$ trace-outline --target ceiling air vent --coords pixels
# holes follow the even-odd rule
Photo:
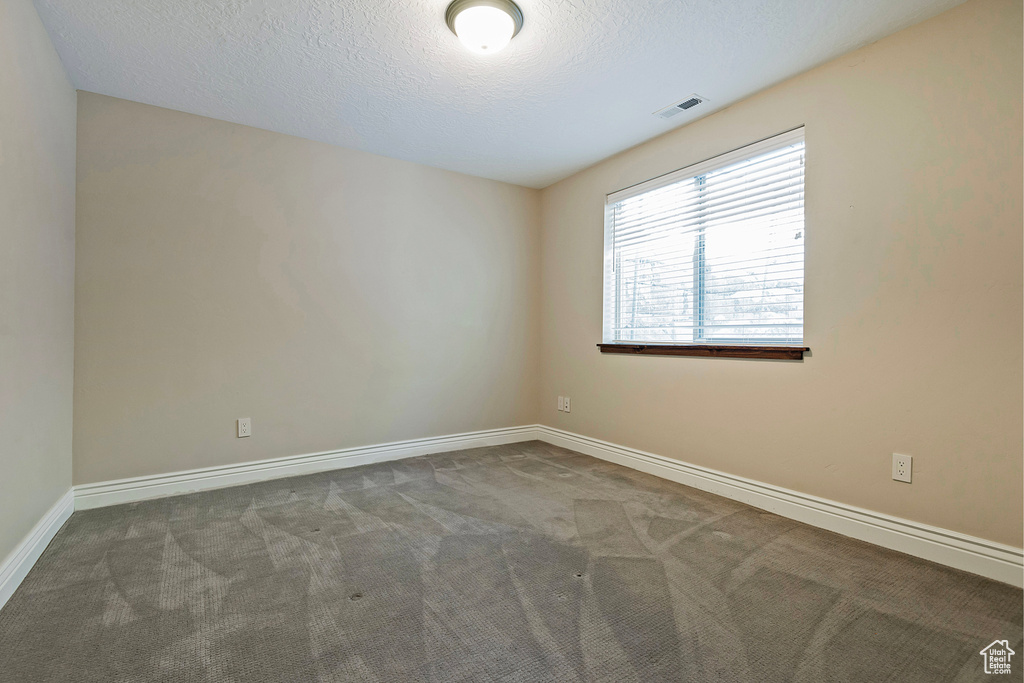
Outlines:
[[[696,94],[691,94],[686,98],[655,112],[654,115],[664,118],[670,118],[686,110],[688,110],[706,101],[706,99]]]

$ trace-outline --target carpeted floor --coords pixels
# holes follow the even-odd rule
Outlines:
[[[1020,659],[1003,679],[1020,681],[1024,663],[1021,590],[841,537],[721,498],[540,442],[532,442],[406,460],[73,514],[0,615],[0,681],[218,682],[301,681],[753,681],[985,681],[979,651],[995,639],[1008,639]]]

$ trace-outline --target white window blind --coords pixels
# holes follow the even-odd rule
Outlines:
[[[604,342],[729,345],[801,345],[803,341],[804,251],[804,140],[801,128],[609,195],[606,202],[604,304]]]

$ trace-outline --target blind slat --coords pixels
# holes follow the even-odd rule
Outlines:
[[[659,190],[659,197],[640,196],[625,201],[619,205],[621,221],[629,222],[655,220],[681,208],[699,201],[704,202],[704,206],[716,206],[756,194],[768,188],[784,188],[799,184],[802,176],[802,164],[797,162],[784,169],[767,169],[762,174],[719,178],[712,175],[700,177],[707,182],[699,182],[695,179]]]
[[[695,257],[703,254],[705,258],[704,268],[714,269],[716,273],[734,269],[755,270],[761,266],[788,262],[803,262],[802,255],[802,242],[798,244],[793,243],[751,252],[747,259],[734,254],[727,254],[714,258],[707,258],[707,249],[701,249],[698,244],[662,252],[634,251],[621,255],[617,267],[630,267],[634,262],[643,264],[650,269],[684,269],[694,261]]]
[[[769,198],[765,201],[725,212],[705,215],[698,211],[689,210],[680,214],[679,218],[671,222],[661,222],[653,224],[643,229],[617,235],[621,243],[626,244],[631,242],[646,241],[669,235],[681,235],[716,226],[720,227],[739,226],[745,223],[771,216],[785,217],[787,213],[797,214],[802,222],[803,202],[803,195],[798,196],[790,195]]]

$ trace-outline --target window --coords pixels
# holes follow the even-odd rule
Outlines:
[[[803,358],[804,239],[804,140],[801,128],[609,195],[606,204],[603,351],[753,357]]]

